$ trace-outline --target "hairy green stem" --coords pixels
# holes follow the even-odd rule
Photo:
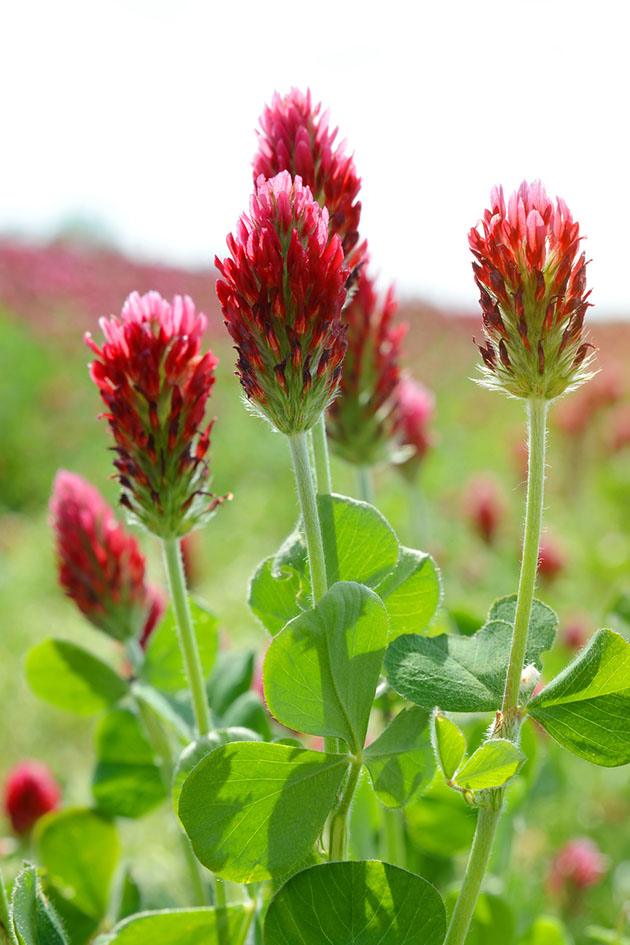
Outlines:
[[[11,918],[10,911],[10,906],[1,870],[0,872],[0,932],[6,931],[6,938],[8,945],[17,945],[17,939]],[[0,935],[0,939],[4,936]]]
[[[290,446],[307,547],[313,600],[316,604],[326,592],[328,588],[325,560],[314,479],[310,463],[306,434],[302,432],[288,437]]]
[[[327,437],[325,419],[325,413],[322,414],[318,422],[312,430],[312,435],[313,451],[315,462],[317,489],[318,494],[329,495],[332,491],[332,481]]]
[[[211,719],[202,665],[192,620],[187,591],[179,540],[175,539],[163,539],[164,557],[170,592],[178,630],[179,640],[191,694],[197,732],[199,736],[207,735],[211,728]]]
[[[370,504],[374,504],[374,492],[372,474],[372,469],[368,466],[359,466],[357,469],[357,474],[358,494],[360,499],[365,502]]]
[[[479,812],[475,835],[468,862],[466,872],[456,905],[452,915],[444,945],[463,945],[466,939],[490,856],[497,823],[501,811],[483,808]]]
[[[544,501],[544,495],[547,401],[533,399],[528,402],[528,478],[523,547],[513,634],[500,720],[494,734],[516,740],[518,736],[518,711],[522,672],[526,649],[537,570]],[[444,945],[464,945],[488,863],[506,789],[501,789],[495,793],[493,809],[482,808],[479,813],[475,835],[463,883],[450,923]]]
[[[338,804],[331,818],[330,827],[329,861],[341,861],[346,858],[347,852],[348,818],[352,801],[361,771],[361,765],[355,761],[352,766],[344,789]]]
[[[543,515],[545,470],[546,426],[548,401],[531,399],[528,403],[528,477],[523,547],[512,643],[502,706],[504,721],[504,735],[511,736],[515,725],[515,714],[518,704],[538,565],[539,549]]]

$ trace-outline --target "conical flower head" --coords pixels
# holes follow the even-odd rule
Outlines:
[[[386,457],[391,441],[391,417],[395,392],[400,380],[399,358],[401,345],[408,326],[404,324],[393,325],[397,304],[393,288],[389,288],[384,297],[379,298],[374,281],[365,270],[361,268],[355,293],[342,314],[347,327],[348,349],[344,360],[339,394],[329,408],[327,425],[332,446],[338,454],[351,463],[368,466]]]
[[[337,392],[347,343],[341,317],[347,275],[340,238],[328,234],[328,212],[320,207],[300,179],[284,172],[268,181],[260,177],[248,214],[241,218],[236,233],[228,237],[229,258],[214,260],[222,278],[217,281],[216,289],[227,327],[238,351],[237,372],[248,399],[282,432],[289,435],[312,428]]]
[[[197,312],[191,298],[176,296],[170,304],[155,291],[142,296],[134,292],[125,302],[120,318],[100,319],[100,326],[106,342],[100,347],[87,335],[85,340],[98,357],[89,368],[106,407],[105,415],[114,437],[117,456],[115,463],[122,492],[121,501],[131,514],[132,519],[162,538],[180,537],[201,524],[211,515],[219,501],[207,491],[209,472],[207,460],[212,423],[205,422],[206,404],[213,386],[217,360],[211,352],[201,353],[201,339],[207,323],[206,316]]]
[[[59,582],[66,593],[94,626],[117,640],[141,637],[152,606],[150,591],[145,581],[145,559],[136,540],[116,519],[112,509],[96,489],[81,476],[61,470],[55,480],[50,504],[51,522],[55,535]]]
[[[479,346],[483,361],[484,383],[489,387],[502,390],[516,397],[552,400],[589,378],[590,345],[584,340],[583,323],[589,305],[586,287],[586,257],[580,250],[579,226],[562,200],[551,201],[540,182],[522,184],[506,204],[501,187],[492,191],[490,208],[486,210],[480,224],[469,232],[469,246],[475,258],[473,268],[480,293],[485,343]]]
[[[254,183],[261,175],[269,179],[286,170],[293,176],[299,176],[304,184],[309,187],[315,199],[328,209],[330,232],[341,237],[345,258],[353,257],[352,266],[357,264],[356,254],[361,205],[357,198],[361,182],[355,169],[353,157],[346,155],[344,142],[336,143],[338,129],[330,129],[327,112],[322,112],[321,103],[313,104],[310,91],[304,93],[294,88],[284,97],[275,92],[271,105],[266,107],[260,119],[258,150],[253,162]]]
[[[392,435],[397,443],[399,452],[398,467],[407,478],[413,480],[417,475],[421,462],[433,443],[433,436],[430,429],[435,407],[435,397],[429,389],[405,373],[401,378],[394,394],[394,404],[392,412]]]

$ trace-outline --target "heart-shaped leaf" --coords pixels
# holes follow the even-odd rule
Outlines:
[[[493,739],[484,743],[458,768],[453,778],[454,783],[463,789],[474,792],[501,787],[507,783],[518,771],[525,759],[521,751],[511,742],[505,739]]]
[[[174,770],[172,782],[172,802],[176,812],[178,811],[182,787],[187,777],[200,761],[212,752],[223,745],[238,741],[246,741],[250,742],[260,740],[260,736],[255,732],[246,728],[234,727],[225,729],[217,729],[189,744],[181,753]]]
[[[272,641],[266,656],[263,675],[265,695],[269,709],[278,720],[288,727],[305,733],[343,738],[353,751],[360,751],[363,746],[376,686],[379,678],[388,637],[388,618],[380,598],[365,586],[349,582],[334,584],[313,609],[294,619]]]
[[[379,798],[385,806],[394,808],[404,806],[418,789],[421,784],[432,777],[434,769],[433,759],[427,725],[430,714],[425,710],[413,707],[399,713],[377,739],[364,751],[364,760]]]
[[[385,669],[391,685],[400,695],[426,708],[438,707],[445,710],[459,712],[494,711],[501,706],[512,636],[512,624],[505,620],[495,618],[496,612],[508,617],[514,610],[514,598],[505,598],[495,604],[490,613],[490,620],[476,633],[468,637],[446,634],[431,638],[407,635],[396,639],[388,649],[385,660]],[[525,659],[526,663],[541,666],[540,657],[553,643],[557,622],[555,614],[544,604],[534,600]]]
[[[226,941],[231,945],[243,945],[253,916],[253,907],[248,904],[236,904],[226,907],[223,916],[223,928],[225,937],[221,938],[218,933],[217,911],[211,908],[199,908],[138,913],[130,917],[119,924],[109,933],[99,937],[94,945],[160,945],[223,945]]]
[[[446,929],[445,907],[437,890],[421,877],[396,867],[376,861],[360,861],[322,864],[304,870],[290,879],[274,898],[268,910],[265,922],[265,945],[319,945],[323,943],[369,945],[442,945]]]
[[[178,638],[177,624],[173,610],[171,606],[150,636],[141,670],[141,677],[148,684],[165,692],[174,692],[187,688],[187,679]],[[218,620],[203,604],[190,598],[190,608],[203,670],[206,677],[210,674],[216,658],[218,647]]]
[[[128,691],[128,685],[111,667],[81,647],[68,641],[50,638],[32,648],[27,654],[25,667],[28,683],[35,694],[56,707],[81,715],[89,716],[101,712],[118,702]]]
[[[458,726],[450,719],[436,710],[433,715],[431,729],[433,746],[437,761],[446,779],[450,780],[459,766],[466,752],[466,739],[464,734]]]
[[[73,808],[47,815],[38,822],[35,833],[39,861],[46,870],[49,881],[56,889],[59,895],[86,916],[100,921],[107,911],[112,883],[118,864],[121,847],[116,827],[110,820],[96,812],[86,809]]]
[[[198,857],[203,864],[226,879],[248,883],[283,875],[306,860],[325,823],[350,764],[348,756],[325,754],[278,744],[239,742],[217,748],[195,767],[184,783],[180,796],[179,815]]]
[[[129,709],[114,709],[104,716],[96,730],[96,750],[97,762],[92,781],[92,793],[101,811],[112,816],[139,818],[164,801],[166,794],[163,774],[155,761],[154,753],[137,715]]]
[[[399,554],[399,545],[395,533],[384,517],[372,505],[343,496],[335,495],[321,495],[317,498],[324,545],[326,552],[326,563],[329,585],[342,581],[352,581],[374,587],[396,566]]]
[[[598,765],[613,767],[630,763],[630,644],[612,630],[600,630],[576,659],[529,704],[528,711],[558,742],[575,754]]]

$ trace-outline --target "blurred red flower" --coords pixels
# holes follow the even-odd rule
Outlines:
[[[132,637],[140,637],[151,606],[149,590],[145,581],[145,559],[135,538],[117,521],[111,508],[95,487],[80,476],[61,469],[55,478],[50,504],[51,522],[55,535],[59,581],[63,589],[92,624],[112,637],[122,641]]]
[[[6,780],[4,794],[4,809],[16,834],[23,835],[29,832],[40,817],[58,808],[61,797],[60,789],[48,768],[42,763],[35,761],[23,761],[10,770]]]
[[[489,545],[493,543],[505,514],[505,504],[503,496],[497,481],[489,475],[478,475],[471,480],[466,490],[464,500],[465,513],[469,521],[479,536]]]
[[[606,859],[593,841],[587,838],[578,838],[567,843],[557,854],[552,863],[548,880],[550,889],[554,894],[559,895],[587,889],[599,883],[606,871]]]
[[[351,463],[362,466],[369,466],[386,457],[391,437],[392,411],[395,405],[395,393],[400,382],[399,358],[401,345],[408,328],[406,324],[393,325],[397,304],[392,286],[380,300],[374,282],[365,269],[361,269],[356,291],[342,313],[347,329],[348,349],[344,360],[339,393],[329,408],[327,426],[332,446],[338,454]]]
[[[542,579],[550,582],[556,579],[566,567],[566,555],[556,539],[548,535],[543,535],[540,542],[538,561],[538,573]]]
[[[407,477],[412,479],[416,476],[421,462],[434,442],[430,427],[435,407],[435,398],[433,393],[425,386],[408,375],[403,374],[394,392],[394,403],[392,411],[392,434],[400,452],[396,467]]]

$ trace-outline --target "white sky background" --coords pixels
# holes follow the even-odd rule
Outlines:
[[[542,177],[549,191],[564,196],[587,236],[593,299],[603,315],[630,312],[630,183],[630,62],[627,4],[621,0],[465,0],[428,3],[417,0],[274,2],[191,0],[18,0],[2,5],[0,72],[0,230],[45,235],[70,216],[96,219],[126,249],[148,257],[196,265],[208,263],[245,207],[251,187],[250,165],[258,115],[274,90],[308,86],[326,103],[353,151],[363,182],[363,229],[383,280],[394,280],[402,293],[422,295],[443,304],[472,307],[476,302],[466,238],[468,228],[479,218],[495,181],[512,190],[523,178]]]

